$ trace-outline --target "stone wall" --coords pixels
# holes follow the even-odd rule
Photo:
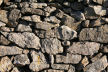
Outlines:
[[[108,11],[108,0],[0,0],[0,72],[108,72]]]

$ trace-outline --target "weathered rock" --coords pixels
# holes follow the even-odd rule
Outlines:
[[[0,61],[0,72],[9,72],[13,67],[13,65],[10,59],[6,56],[7,57],[2,57]]]
[[[32,32],[32,30],[30,26],[28,25],[22,24],[18,24],[17,28],[16,26],[16,31],[21,32]]]
[[[5,22],[3,23],[8,23],[7,13],[8,12],[4,10],[0,10],[0,21]]]
[[[76,55],[67,53],[67,55],[66,56],[60,55],[56,55],[56,62],[59,63],[70,63],[75,64],[79,63],[81,59],[81,55]]]
[[[27,2],[23,2],[19,4],[19,7],[22,8],[28,8],[29,7],[29,3]]]
[[[91,64],[90,64],[84,68],[84,72],[99,72],[103,70],[108,66],[107,58],[108,57],[104,56],[102,58],[98,60]]]
[[[0,21],[0,27],[7,25],[6,24]]]
[[[14,67],[11,72],[20,72],[17,67]]]
[[[9,22],[8,26],[12,27],[16,27],[17,26],[17,22],[20,17],[21,17],[20,10],[16,9],[14,9],[10,12],[9,16],[8,20],[9,18]]]
[[[86,67],[89,63],[88,58],[86,56],[82,59],[81,64],[84,66],[82,67]]]
[[[0,27],[0,31],[6,32],[10,32],[14,31],[14,28],[4,27]]]
[[[108,45],[107,45],[103,47],[103,51],[104,53],[108,53]]]
[[[62,40],[71,40],[77,37],[77,32],[76,31],[72,29],[67,26],[63,25],[64,26],[59,27],[57,33],[57,37]]]
[[[47,38],[49,39],[45,38],[47,39],[42,39],[41,42],[41,48],[44,53],[45,53],[45,52],[49,54],[53,54],[62,53],[63,51],[63,47],[61,46],[61,42],[56,38]]]
[[[31,51],[31,56],[33,60],[34,61],[30,64],[29,68],[33,71],[39,71],[44,69],[49,68],[49,65],[46,60],[44,54],[40,52]]]
[[[14,46],[0,46],[0,56],[11,55],[22,54],[22,49],[18,47]]]
[[[37,0],[27,0],[30,2],[37,2]]]
[[[54,55],[49,55],[49,60],[50,64],[54,64],[54,59],[55,61]]]
[[[69,69],[69,65],[65,64],[53,64],[50,66],[54,69],[67,70]]]
[[[37,15],[33,15],[31,16],[25,16],[20,19],[33,22],[41,22],[40,18],[41,17]]]
[[[47,4],[45,3],[31,3],[30,6],[32,8],[42,8],[47,7]]]
[[[93,0],[94,2],[102,5],[105,7],[108,7],[108,1],[106,0]]]
[[[22,8],[21,11],[23,14],[35,14],[33,15],[37,14],[35,15],[40,15],[44,16],[45,15],[44,11],[40,9],[30,8]]]
[[[34,33],[24,32],[22,33],[9,33],[8,35],[8,39],[13,42],[19,46],[23,48],[29,48],[40,49],[40,41],[39,43],[40,39],[36,36],[35,35]]]
[[[90,25],[90,20],[85,20],[82,24],[83,27],[87,27],[87,29]]]
[[[71,45],[68,49],[68,52],[75,54],[89,55],[93,55],[93,54],[98,52],[100,45],[99,43],[91,42],[73,42],[72,47]]]
[[[69,7],[71,6],[71,3],[69,2],[63,2],[63,5]]]
[[[44,72],[66,72],[64,70],[60,70],[49,69],[47,70],[42,71]]]
[[[62,42],[63,46],[70,46],[70,41],[64,41]]]
[[[3,2],[3,0],[0,0],[0,7]]]
[[[10,42],[10,41],[6,39],[3,35],[0,35],[0,44],[4,45],[8,45]]]
[[[30,62],[30,61],[27,55],[26,54],[22,54],[20,55],[16,55],[14,58],[14,64],[17,66],[24,66],[31,63]]]
[[[52,23],[59,24],[61,21],[54,16],[50,16],[50,17],[43,19],[47,22],[51,22]]]
[[[92,41],[104,43],[108,43],[108,38],[107,40],[108,34],[107,35],[108,29],[108,25],[102,25],[101,27],[95,28],[86,28],[82,29],[82,31],[80,33],[79,37],[80,41],[89,41],[87,40]]]
[[[71,65],[70,64],[68,71],[66,72],[75,72],[75,67]]]
[[[56,14],[55,16],[59,18],[62,18],[64,14],[64,12],[62,10],[58,10],[57,9]]]

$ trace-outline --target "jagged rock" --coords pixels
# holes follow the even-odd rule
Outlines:
[[[50,66],[54,69],[67,70],[69,69],[69,65],[65,64],[53,64]]]
[[[79,63],[81,59],[81,55],[76,55],[67,53],[67,55],[66,56],[60,55],[56,55],[56,62],[59,63],[70,63],[75,64]]]
[[[108,57],[104,56],[102,58],[98,60],[91,64],[90,64],[84,68],[84,72],[99,72],[103,70],[108,66],[107,58]]]
[[[42,8],[47,7],[47,4],[45,3],[31,3],[30,6],[32,8]]]
[[[59,18],[63,18],[64,12],[63,11],[59,9],[59,10],[56,11],[56,15],[55,16]]]
[[[86,67],[89,63],[87,56],[86,56],[82,59],[81,64],[84,66],[82,67]]]
[[[4,10],[0,10],[0,20],[1,22],[8,23],[7,12],[8,14],[8,12]],[[0,0],[0,1],[1,1],[2,0]]]
[[[54,58],[55,60],[54,55],[49,55],[50,62],[49,60],[50,64],[54,64]]]
[[[23,51],[21,48],[14,46],[0,46],[0,56],[11,55],[22,54],[22,50]]]
[[[22,8],[21,11],[21,13],[25,14],[29,14],[40,15],[44,16],[45,15],[44,11],[40,9],[30,8]]]
[[[31,51],[31,56],[33,61],[32,62],[29,67],[32,71],[39,71],[44,69],[49,68],[49,64],[47,62],[43,53],[34,51]]]
[[[51,22],[52,23],[59,24],[61,21],[54,16],[50,16],[50,17],[43,19],[47,22]]]
[[[13,42],[19,46],[23,48],[29,48],[40,49],[40,41],[39,43],[40,39],[36,36],[34,35],[36,34],[28,32],[24,32],[22,33],[9,33],[8,35],[8,39]]]
[[[9,19],[8,17],[9,21],[9,22],[8,26],[12,27],[16,27],[18,23],[17,22],[20,17],[21,17],[20,10],[16,9],[15,9],[11,10],[11,11],[9,15]]]
[[[42,71],[44,72],[66,72],[64,70],[60,70],[49,69],[47,70]]]
[[[41,22],[40,18],[41,17],[37,15],[33,15],[31,16],[25,16],[20,19],[33,22]]]
[[[71,65],[70,64],[68,71],[66,72],[75,72],[75,67]]]
[[[95,28],[86,28],[82,29],[81,33],[80,31],[79,40],[82,41],[89,41],[87,40],[92,41],[104,43],[108,43],[108,37],[107,39],[108,35],[107,33],[108,31],[108,25],[102,25],[101,27]]]
[[[4,45],[8,45],[10,42],[10,41],[6,39],[3,35],[0,35],[0,44]]]
[[[17,67],[14,67],[11,72],[20,72]]]
[[[6,24],[0,21],[0,27],[7,25]]]
[[[105,16],[106,14],[106,9],[103,7],[98,5],[96,6],[90,6],[85,8],[85,17],[88,19],[96,19],[100,16]]]
[[[103,47],[103,51],[104,53],[108,53],[108,45],[107,45]]]
[[[29,7],[29,3],[27,2],[23,2],[19,4],[19,7],[22,8],[28,8]]]
[[[102,55],[104,54],[100,53],[98,54],[94,57],[92,57],[91,61],[94,62],[98,60],[102,57]]]
[[[29,50],[28,49],[24,49],[23,52],[23,54],[28,54],[29,52]]]
[[[64,26],[59,27],[57,33],[57,37],[62,40],[71,40],[77,37],[77,32],[76,31],[72,29],[67,26],[63,25]]]
[[[98,52],[100,45],[99,43],[91,42],[73,42],[72,47],[71,45],[68,49],[68,52],[75,54],[89,55],[93,55],[93,54]]]
[[[0,72],[9,72],[13,67],[13,65],[10,59],[6,56],[4,58],[3,56],[0,60]]]
[[[87,29],[90,25],[90,20],[85,20],[82,24],[83,27],[87,27]]]
[[[18,24],[17,28],[16,26],[16,31],[21,32],[32,32],[32,30],[30,26],[28,25],[22,24]]]
[[[31,63],[30,62],[30,61],[27,55],[26,54],[22,54],[20,55],[16,55],[14,58],[14,64],[17,66],[24,66]]]
[[[0,31],[6,32],[10,32],[14,31],[14,28],[4,27],[0,27]]]
[[[41,39],[41,48],[44,53],[45,53],[45,52],[49,54],[53,54],[62,53],[63,51],[63,47],[61,46],[61,42],[56,38],[47,38],[49,39],[45,38],[47,39]]]

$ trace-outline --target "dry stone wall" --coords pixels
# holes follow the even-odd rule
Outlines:
[[[108,0],[0,0],[0,72],[108,72]]]

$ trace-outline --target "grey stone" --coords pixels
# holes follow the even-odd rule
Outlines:
[[[27,14],[25,13],[31,14],[33,14],[36,15],[34,14],[39,15],[45,16],[45,15],[44,11],[40,9],[30,8],[22,8],[21,11],[23,14]]]
[[[86,28],[90,27],[90,20],[85,20],[82,24],[83,27],[88,27]]]
[[[79,63],[81,59],[81,55],[69,54],[68,52],[66,56],[60,55],[56,55],[56,62],[59,63],[70,63],[75,64]]]
[[[4,27],[0,27],[0,31],[7,32],[13,32],[14,30],[14,28]]]
[[[36,15],[31,15],[33,16],[24,16],[20,19],[27,21],[34,22],[41,22],[40,16]]]
[[[0,35],[0,44],[4,45],[8,45],[10,42],[10,41],[6,39],[3,35]]]
[[[0,21],[5,22],[3,23],[8,23],[7,12],[8,14],[8,12],[4,10],[0,10]]]
[[[62,40],[71,40],[77,37],[77,32],[76,31],[72,29],[67,26],[63,25],[64,26],[59,27],[57,33],[57,37]]]
[[[47,7],[47,4],[45,3],[31,3],[30,6],[32,8],[42,8]]]
[[[64,14],[64,12],[63,11],[59,9],[59,10],[56,11],[56,15],[55,16],[59,18],[62,18]]]
[[[53,69],[49,69],[47,70],[42,71],[45,72],[66,72],[63,70],[57,70]]]
[[[102,58],[98,60],[91,64],[90,64],[84,68],[84,72],[99,72],[103,70],[108,66],[107,58],[108,57],[104,56]]]
[[[69,65],[67,64],[53,64],[50,66],[54,69],[67,70],[69,69]]]
[[[4,57],[2,57],[0,61],[0,72],[9,72],[13,67],[13,65],[10,59],[6,56]]]
[[[70,41],[64,41],[62,42],[63,46],[70,46]]]
[[[69,2],[63,2],[63,6],[64,5],[68,7],[72,6],[71,5],[71,3]]]
[[[46,22],[56,23],[54,24],[59,24],[61,21],[54,16],[51,16],[44,19]]]
[[[14,46],[0,46],[0,56],[11,55],[22,54],[22,50],[23,51],[21,48]]]
[[[71,8],[75,10],[82,10],[84,7],[83,3],[78,2],[75,2],[71,3]]]
[[[107,39],[108,35],[107,33],[108,31],[108,25],[102,25],[101,27],[95,28],[86,28],[82,29],[81,33],[80,31],[79,40],[82,41],[89,41],[87,40],[92,41],[103,43],[108,43],[108,37]]]
[[[50,64],[54,64],[54,59],[55,61],[54,55],[50,55],[49,54]]]
[[[21,17],[20,10],[16,9],[15,9],[11,10],[11,11],[9,15],[9,19],[8,17],[9,21],[8,26],[12,27],[16,27],[17,26],[17,22],[20,17]]]
[[[30,2],[37,2],[37,0],[27,0]]]
[[[49,68],[49,65],[46,61],[44,54],[40,52],[31,51],[31,56],[33,60],[31,64],[30,63],[29,68],[33,71],[40,71],[44,69]]]
[[[19,46],[23,48],[29,48],[40,49],[40,41],[39,43],[40,39],[36,36],[34,35],[36,34],[28,32],[24,32],[22,33],[9,33],[8,35],[8,39],[13,42]]]
[[[68,71],[66,72],[75,72],[75,67],[71,65],[70,64]]]
[[[0,27],[7,25],[6,24],[0,21]]]
[[[61,42],[56,38],[47,38],[49,39],[45,38],[47,39],[42,39],[41,42],[41,47],[43,48],[41,48],[44,53],[45,53],[45,52],[49,54],[53,54],[62,53],[63,51],[63,47],[61,46]]]
[[[68,49],[68,52],[75,54],[89,55],[93,55],[93,54],[98,52],[100,45],[99,43],[91,42],[73,42],[72,47],[71,45]]]
[[[22,24],[18,24],[17,28],[16,26],[16,31],[21,32],[32,32],[32,30],[30,26],[28,25]]]
[[[25,54],[20,54],[22,55],[17,55],[14,57],[14,61],[13,64],[15,64],[17,66],[24,66],[31,63],[30,62],[30,61],[27,55]]]

